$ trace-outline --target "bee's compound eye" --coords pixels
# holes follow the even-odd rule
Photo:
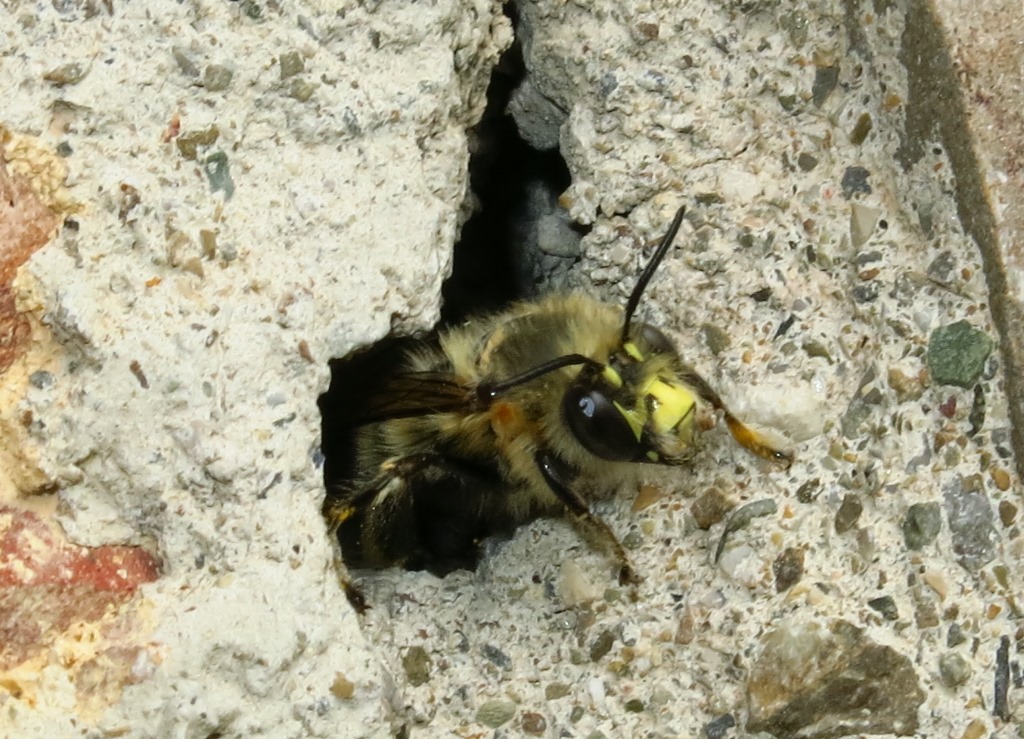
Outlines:
[[[563,415],[574,437],[589,451],[600,458],[612,461],[634,461],[643,455],[637,435],[624,415],[608,397],[598,389],[575,384],[568,389],[563,399]]]
[[[632,332],[634,340],[641,348],[644,353],[657,354],[677,354],[677,349],[673,343],[659,328],[647,323],[637,323]]]

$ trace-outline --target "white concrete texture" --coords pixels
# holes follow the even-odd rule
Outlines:
[[[31,258],[18,281],[25,307],[40,311],[61,347],[53,386],[28,389],[35,459],[60,490],[59,521],[77,543],[139,543],[160,552],[166,573],[142,592],[152,610],[151,659],[105,714],[85,722],[86,735],[167,736],[697,736],[713,720],[732,715],[744,737],[751,675],[766,635],[781,619],[811,633],[842,618],[910,662],[924,696],[917,715],[917,736],[989,736],[1021,716],[993,716],[993,669],[1001,637],[1015,637],[1020,609],[1022,540],[1005,504],[1020,507],[1002,355],[993,353],[982,376],[984,420],[975,391],[930,382],[925,356],[933,330],[963,319],[998,342],[981,253],[959,219],[954,168],[942,137],[907,133],[913,94],[901,53],[910,2],[651,2],[524,0],[517,9],[529,80],[514,108],[531,141],[558,142],[574,179],[561,201],[577,222],[593,226],[569,285],[621,303],[677,206],[689,208],[676,246],[649,288],[639,316],[661,326],[739,416],[789,440],[797,462],[784,472],[750,456],[722,428],[709,432],[691,468],[652,472],[652,488],[625,491],[594,508],[620,536],[645,581],[631,594],[565,522],[542,520],[491,546],[476,573],[366,573],[362,582],[372,608],[358,619],[338,589],[323,521],[317,396],[328,387],[328,361],[388,334],[432,327],[467,199],[467,131],[482,114],[487,77],[513,33],[497,2],[295,2],[159,1],[143,3],[14,3],[0,7],[0,125],[55,146],[68,143],[69,192],[82,206],[76,224]],[[55,736],[75,715],[73,686],[55,670],[35,706],[0,699],[13,736]],[[713,561],[725,524],[699,529],[690,507],[712,491],[733,506],[771,498],[777,509],[729,535],[720,559]],[[910,506],[930,502],[944,511],[939,537],[917,550],[908,550],[902,525]],[[793,551],[803,553],[803,576],[779,593],[774,564]],[[234,193],[211,190],[208,156],[226,154]],[[952,525],[968,500],[981,506],[974,539]],[[189,160],[175,142],[213,127],[219,133]],[[968,674],[954,686],[938,666],[952,652],[963,657]],[[863,510],[840,534],[836,512],[853,495]],[[233,72],[226,89],[212,81],[224,68]]]

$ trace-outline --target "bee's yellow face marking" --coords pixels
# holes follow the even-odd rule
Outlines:
[[[633,342],[626,342],[622,348],[628,355],[637,361],[640,362],[644,361],[644,356]]]
[[[696,402],[694,395],[685,387],[674,383],[666,382],[657,378],[652,378],[641,387],[641,396],[650,397],[654,400],[651,420],[653,425],[653,431],[658,434],[671,432],[693,413]]]
[[[606,365],[603,369],[602,372],[604,379],[616,389],[621,388],[623,384],[623,381],[619,373],[610,365]]]

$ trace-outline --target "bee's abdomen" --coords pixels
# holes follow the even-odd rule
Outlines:
[[[440,575],[456,569],[474,569],[480,556],[480,542],[501,527],[500,518],[493,516],[495,505],[499,506],[506,492],[496,465],[460,460],[436,454],[417,454],[385,462],[376,480],[351,499],[347,511],[339,514],[338,534],[345,562],[352,568],[400,566],[410,569],[425,569]]]

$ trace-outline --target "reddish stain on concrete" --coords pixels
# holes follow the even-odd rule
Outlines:
[[[25,350],[30,333],[28,321],[17,311],[11,284],[17,269],[55,234],[62,218],[46,206],[23,177],[12,176],[5,165],[3,145],[0,139],[0,373],[4,372]]]
[[[98,621],[126,604],[140,584],[154,581],[159,576],[160,562],[154,555],[138,547],[119,546],[84,547],[68,543],[56,526],[35,513],[0,505],[0,670],[15,666],[43,650],[72,625]]]

